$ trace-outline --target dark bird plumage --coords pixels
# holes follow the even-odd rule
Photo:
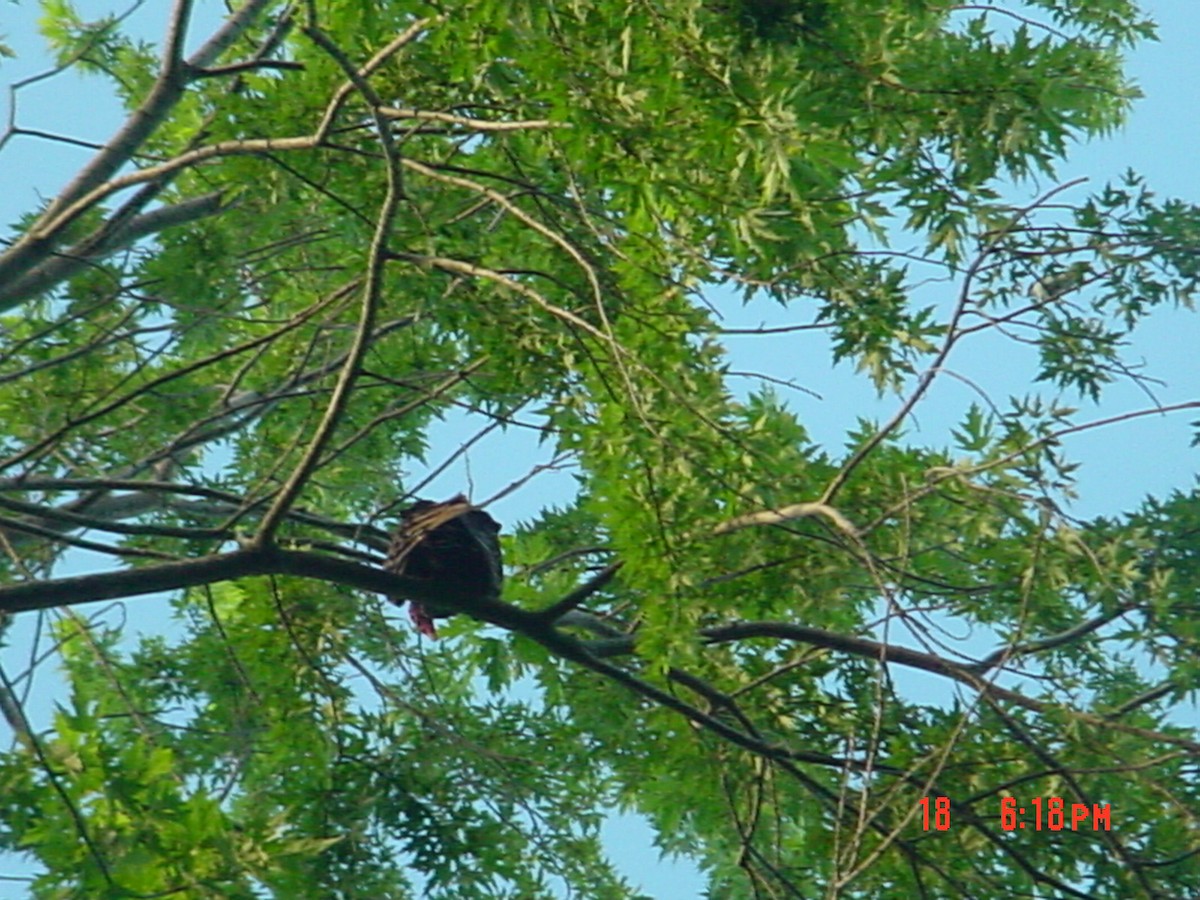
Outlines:
[[[446,616],[476,601],[499,598],[502,579],[502,563],[498,535],[501,527],[488,513],[471,505],[464,495],[460,494],[444,502],[419,500],[401,513],[401,520],[392,537],[384,567],[387,571],[426,582],[430,590],[422,592],[422,599],[401,595],[387,598],[398,606],[409,600],[411,617],[420,633],[436,638],[433,619]],[[427,600],[430,593],[456,605],[447,609]]]

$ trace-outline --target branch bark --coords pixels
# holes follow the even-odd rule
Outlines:
[[[0,259],[0,284],[10,284],[22,279],[53,250],[63,230],[77,214],[92,204],[78,202],[90,197],[123,166],[127,164],[138,150],[166,118],[182,96],[191,71],[205,68],[246,31],[273,0],[249,0],[185,62],[179,55],[191,2],[178,3],[169,26],[160,72],[142,103],[129,117],[121,128],[59,194],[35,224]],[[141,210],[127,205],[123,213],[133,216]],[[149,202],[154,192],[146,193],[145,201]],[[140,178],[130,183],[140,183],[151,179]]]
[[[0,283],[0,311],[5,311],[44,293],[87,267],[112,254],[127,248],[143,238],[165,230],[215,215],[227,208],[221,192],[216,191],[170,206],[163,206],[113,226],[111,220],[74,246],[54,255],[35,265],[20,278]]]

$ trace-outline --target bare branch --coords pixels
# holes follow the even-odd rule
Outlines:
[[[325,413],[302,458],[279,491],[274,502],[261,521],[254,540],[259,548],[270,544],[283,517],[302,489],[305,482],[316,468],[346,406],[368,348],[379,303],[388,241],[403,192],[400,161],[382,119],[377,115],[381,142],[387,161],[387,190],[382,202],[368,255],[360,316],[354,340],[330,397]],[[374,110],[382,104],[363,76],[357,72],[329,39],[311,24],[304,32],[340,63]]]

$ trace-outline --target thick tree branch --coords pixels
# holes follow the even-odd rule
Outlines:
[[[248,0],[186,63],[179,58],[190,2],[179,4],[172,18],[159,74],[143,102],[130,116],[122,127],[60,193],[33,226],[0,259],[0,286],[21,279],[55,247],[63,230],[74,218],[111,191],[100,190],[107,182],[115,185],[123,180],[109,181],[118,170],[129,162],[149,137],[165,120],[182,96],[187,84],[187,70],[204,68],[246,31],[273,0]],[[128,183],[144,183],[152,178],[138,177]],[[133,215],[140,210],[126,208],[126,214]]]
[[[19,584],[0,588],[0,612],[13,613],[183,589],[217,582],[264,575],[287,575],[320,579],[386,595],[404,595],[420,601],[452,606],[428,581],[395,575],[379,567],[362,565],[314,553],[250,545],[241,550],[202,558],[110,572]],[[497,600],[483,599],[457,611],[531,638],[558,656],[581,665],[681,715],[733,743],[766,758],[813,763],[838,768],[862,768],[860,763],[758,740],[697,709],[665,691],[592,655],[582,642],[547,625],[541,616]]]
[[[108,223],[71,248],[57,253],[31,268],[23,277],[0,284],[0,310],[6,310],[44,293],[105,257],[127,248],[143,238],[180,225],[187,224],[218,214],[225,209],[222,192],[215,191],[173,205],[163,206],[141,215],[126,219],[113,228]]]

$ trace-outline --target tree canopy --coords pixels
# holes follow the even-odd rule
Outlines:
[[[1077,471],[1068,438],[1112,421],[1091,413],[1114,383],[1148,384],[1126,353],[1128,335],[1160,309],[1191,305],[1200,272],[1200,209],[1157,196],[1137,173],[1095,189],[1057,185],[1015,202],[1012,186],[1052,179],[1070,144],[1117,128],[1136,98],[1122,56],[1154,29],[1132,1],[961,6],[938,0],[664,0],[389,2],[242,0],[208,33],[190,0],[163,6],[162,40],[144,41],[119,14],[88,20],[64,0],[43,0],[43,33],[62,70],[90,76],[68,90],[115,91],[128,117],[65,186],[9,229],[0,257],[0,607],[5,616],[0,708],[15,737],[0,755],[0,847],[34,861],[31,897],[628,898],[642,896],[599,835],[614,809],[646,817],[658,849],[693,861],[714,898],[1200,896],[1200,733],[1180,717],[1200,685],[1200,503],[1191,487],[1085,522],[1072,513]],[[390,527],[412,500],[467,491],[503,523],[504,595],[460,604],[436,643],[421,637],[383,596],[439,597],[435,586],[381,569]],[[789,310],[802,385],[818,391],[834,362],[850,364],[889,406],[884,418],[865,413],[839,446],[818,442],[778,384],[734,380],[721,312],[762,296]],[[993,354],[996,373],[946,430],[911,430],[915,409],[967,354]],[[58,667],[53,714],[30,706],[30,684]],[[29,130],[15,115],[0,142],[70,140]],[[465,454],[475,483],[447,486],[437,477]],[[171,608],[170,627],[139,628],[146,607]],[[545,471],[570,473],[569,490],[541,492]],[[434,437],[444,421],[470,437],[456,447]],[[500,459],[526,474],[502,481]]]

